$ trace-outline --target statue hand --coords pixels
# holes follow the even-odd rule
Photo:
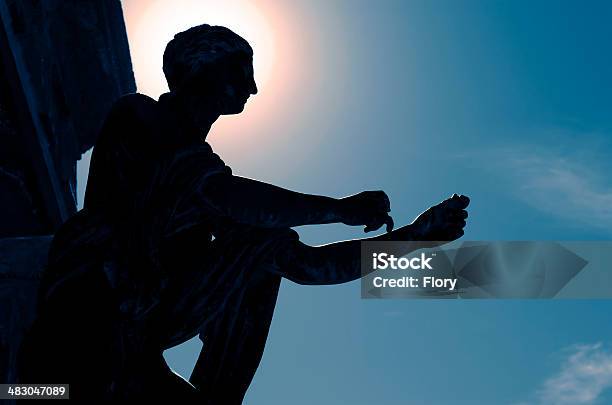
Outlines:
[[[415,240],[432,241],[452,241],[461,237],[464,233],[463,228],[465,227],[468,214],[465,209],[469,205],[470,199],[466,196],[453,194],[453,196],[430,208],[418,216],[410,226]]]
[[[339,199],[340,207],[339,212],[342,223],[353,226],[364,225],[364,232],[374,231],[385,225],[388,233],[394,228],[393,220],[389,214],[390,210],[390,202],[388,197],[384,191],[365,191],[357,194]]]

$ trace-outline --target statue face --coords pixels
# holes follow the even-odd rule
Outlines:
[[[257,88],[254,78],[254,73],[251,54],[241,53],[228,56],[202,70],[198,77],[186,84],[176,91],[185,102],[184,106],[196,124],[204,128],[220,115],[226,115],[237,114],[243,111],[248,98],[252,95],[257,94]]]
[[[179,91],[189,100],[188,104],[192,114],[196,120],[207,119],[212,115],[224,115],[237,114],[243,111],[245,105],[250,95],[258,93],[254,78],[254,73],[251,55],[244,53],[237,53],[226,57],[212,65],[207,66],[200,74],[197,80],[191,82]]]
[[[254,77],[254,72],[252,60],[252,55],[240,54],[229,59],[229,61],[221,66],[220,78],[224,84],[220,90],[219,98],[220,114],[224,115],[235,114],[242,112],[247,101],[251,95],[257,94],[257,88]]]

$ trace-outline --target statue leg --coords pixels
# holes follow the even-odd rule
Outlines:
[[[203,347],[190,379],[191,383],[195,385],[210,404],[241,404],[262,357],[272,319],[281,280],[281,277],[265,271],[257,271],[239,297],[233,302],[228,303],[226,310],[217,316],[202,332]]]
[[[190,379],[191,383],[199,390],[205,404],[240,404],[256,371],[263,354],[275,306],[281,279],[284,277],[301,284],[336,284],[355,280],[361,276],[360,261],[360,249],[361,241],[355,240],[314,247],[299,242],[296,233],[289,229],[255,229],[246,227],[237,232],[233,231],[215,240],[214,256],[210,256],[207,269],[196,275],[200,281],[191,278],[183,291],[190,290],[188,296],[182,294],[182,301],[189,304],[177,309],[175,320],[188,313],[187,319],[202,319],[201,336],[204,345]],[[184,319],[180,324],[185,325]]]

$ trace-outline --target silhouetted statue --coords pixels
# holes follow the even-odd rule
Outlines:
[[[455,240],[463,234],[469,199],[456,195],[422,213],[412,224],[393,230],[389,200],[383,191],[367,191],[340,199],[299,193],[234,175],[204,140],[211,126],[220,115],[241,113],[249,96],[257,93],[252,64],[252,49],[245,40],[225,27],[202,25],[177,34],[165,49],[163,66],[170,90],[156,101],[139,93],[121,97],[109,114],[93,152],[84,208],[65,223],[55,236],[40,289],[39,315],[21,352],[21,382],[71,383],[71,397],[85,402],[148,399],[170,403],[240,404],[261,359],[282,276],[300,284],[338,284],[360,278],[360,239],[314,247],[301,243],[292,227],[309,224],[340,223],[365,226],[368,232],[386,225],[388,233],[365,240]],[[189,384],[171,371],[162,357],[163,351],[199,334],[204,344]]]

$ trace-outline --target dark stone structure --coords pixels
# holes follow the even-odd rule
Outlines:
[[[16,350],[23,337],[25,329],[34,317],[35,307],[33,303],[38,287],[39,271],[45,265],[47,258],[47,253],[52,237],[48,236],[11,238],[0,239],[0,378],[1,383],[16,381]]]
[[[120,0],[0,0],[0,166],[0,383],[15,382],[14,365],[15,351],[22,333],[33,316],[38,275],[46,260],[50,236],[76,209],[76,162],[94,143],[101,124],[110,107],[119,96],[136,91]]]
[[[121,8],[119,1],[12,0],[0,2],[1,31],[0,38],[2,57],[0,89],[0,192],[2,196],[0,215],[0,237],[4,237],[51,233],[75,211],[76,160],[93,145],[102,120],[113,102],[122,94],[135,91],[135,87]]]

